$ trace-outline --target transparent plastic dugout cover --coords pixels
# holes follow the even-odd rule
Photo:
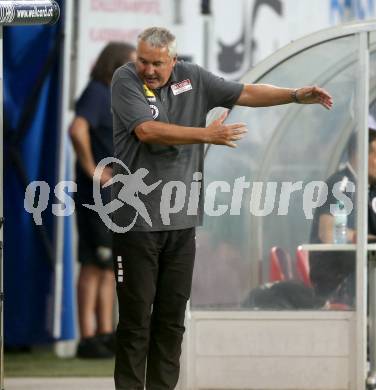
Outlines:
[[[331,112],[318,105],[302,105],[294,104],[265,108],[252,108],[234,107],[226,122],[245,122],[249,130],[245,139],[239,141],[236,149],[213,145],[208,149],[205,164],[205,211],[204,226],[197,230],[197,253],[191,300],[191,309],[250,310],[353,309],[355,304],[355,251],[312,252],[304,250],[306,245],[321,242],[316,238],[324,236],[315,227],[315,213],[325,193],[325,185],[330,177],[337,172],[348,168],[351,157],[351,143],[356,145],[358,136],[360,72],[358,38],[356,34],[341,37],[315,45],[284,60],[264,74],[257,82],[289,87],[317,84],[331,93],[335,103]],[[329,281],[330,296],[321,297],[322,291],[317,291],[317,280],[311,280],[310,265],[315,258],[320,265],[318,274],[323,270],[322,263],[335,265],[324,272],[330,275],[332,271],[334,279],[342,272],[341,280]],[[371,45],[371,64],[370,103],[376,100],[376,48]],[[352,205],[354,209],[347,221],[349,229],[356,231],[356,201]],[[347,181],[356,181],[357,171],[356,163],[352,163],[351,173]],[[333,243],[332,231],[325,239]],[[345,191],[352,190],[346,182]],[[246,77],[243,82],[255,82]],[[328,202],[332,190],[328,188]],[[376,103],[370,106],[376,112]]]

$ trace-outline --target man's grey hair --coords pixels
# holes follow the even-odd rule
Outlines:
[[[153,27],[146,29],[139,34],[138,38],[138,42],[143,41],[151,45],[152,47],[159,48],[167,47],[170,57],[174,58],[177,54],[176,38],[168,29],[161,27]]]

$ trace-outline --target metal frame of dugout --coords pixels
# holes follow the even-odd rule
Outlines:
[[[370,103],[376,100],[375,78],[369,84],[371,72],[375,76],[375,70],[370,68],[371,59],[376,57],[376,19],[365,22],[351,23],[320,31],[293,42],[275,53],[254,67],[241,81],[249,83],[278,83],[269,74],[282,66],[282,80],[295,71],[285,64],[297,56],[323,44],[335,45],[336,41],[344,38],[351,39],[351,58],[348,46],[344,45],[344,56],[338,57],[332,52],[325,52],[329,56],[334,56],[334,66],[322,75],[321,70],[327,69],[328,63],[316,70],[302,71],[300,77],[312,77],[311,82],[321,85],[351,59],[356,61],[356,73],[350,78],[356,82],[354,89],[356,121],[359,195],[357,199],[357,243],[351,247],[356,253],[356,311],[287,311],[245,310],[232,307],[228,310],[191,303],[188,313],[180,389],[271,389],[275,390],[310,389],[375,389],[376,379],[376,329],[373,309],[376,301],[374,261],[370,255],[369,269],[367,270],[367,253],[375,250],[367,242],[367,219],[368,143],[367,120]],[[283,114],[265,124],[262,108],[252,113],[252,130],[255,137],[271,123],[274,130],[268,141],[268,147],[262,156],[257,158],[257,171],[252,178],[256,181],[268,180],[269,168],[278,159],[272,160],[276,150],[281,147],[281,140],[291,124],[304,108],[300,104],[280,108]],[[226,161],[226,149],[216,150],[215,155],[206,154],[206,181],[217,180],[215,174],[219,170],[224,178],[230,177],[230,183],[234,170],[238,176],[246,174],[252,161],[241,158],[249,154],[248,144],[245,140],[237,149],[239,165],[223,173],[217,161]],[[252,225],[252,235],[247,231],[244,236],[254,237],[254,245],[249,253],[255,259],[250,275],[258,275],[258,263],[265,233],[262,229],[266,224],[264,217]],[[235,107],[230,113],[228,121],[248,121],[244,109]],[[213,223],[202,233],[210,234],[212,228],[218,241],[226,234],[217,228],[218,222]],[[367,333],[367,286],[369,286],[370,326]],[[367,335],[370,345],[371,368],[367,374]],[[196,255],[196,265],[208,253],[204,250]],[[345,147],[337,143],[335,152]],[[249,258],[244,250],[239,258]],[[312,339],[318,349],[312,349]],[[252,279],[253,287],[259,282]],[[248,225],[244,223],[241,227],[246,229]],[[262,113],[256,118],[256,112]],[[302,337],[297,339],[299,333]]]
[[[0,155],[3,156],[3,56],[2,52],[3,42],[3,26],[28,25],[55,24],[60,16],[60,9],[58,3],[53,0],[23,0],[21,1],[0,1],[0,99],[1,103],[0,108]],[[4,300],[3,281],[3,233],[2,228],[4,219],[3,215],[3,192],[1,189],[0,194],[0,389],[4,390],[4,363],[3,348],[4,344],[3,323],[3,304]],[[3,189],[3,161],[1,157],[0,168],[0,188]]]

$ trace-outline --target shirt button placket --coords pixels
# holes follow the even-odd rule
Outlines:
[[[167,89],[163,89],[161,92],[161,102],[164,108],[166,113],[167,113],[169,108],[168,105],[167,93]]]

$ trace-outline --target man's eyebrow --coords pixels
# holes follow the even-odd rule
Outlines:
[[[141,56],[137,56],[138,60],[142,61],[143,62],[151,63],[155,65],[156,64],[161,64],[164,62],[160,60],[153,61],[149,61]]]

